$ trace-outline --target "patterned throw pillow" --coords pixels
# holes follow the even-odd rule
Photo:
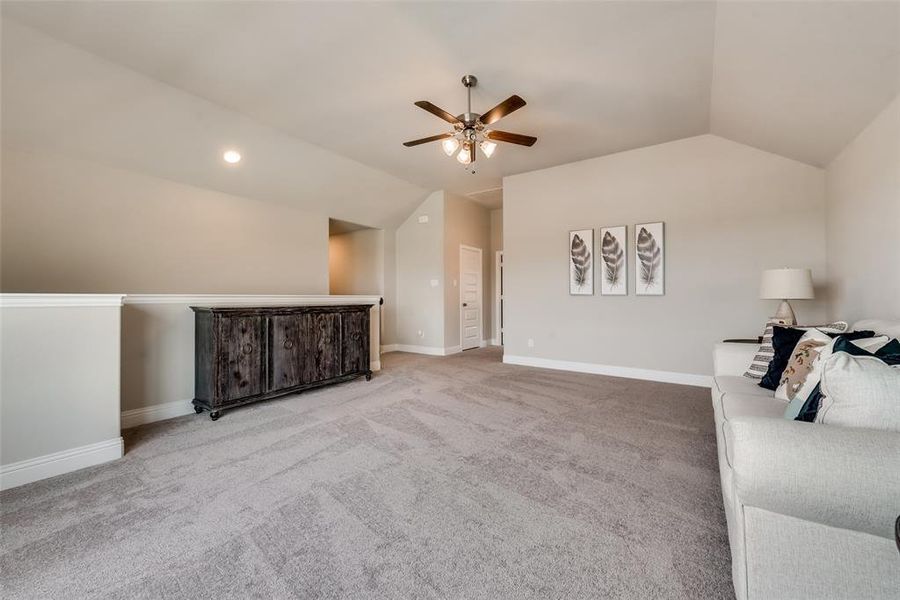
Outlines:
[[[809,336],[814,335],[811,330],[801,338],[791,355],[787,366],[783,372],[775,396],[779,399],[789,401],[803,388],[808,376],[812,372],[814,363],[823,347],[830,343],[830,338],[818,339]]]
[[[760,381],[766,374],[769,368],[770,363],[774,357],[775,352],[772,340],[774,326],[785,326],[787,322],[783,319],[770,318],[766,325],[760,346],[752,362],[743,376]],[[849,326],[848,322],[838,321],[826,325],[816,326],[795,326],[799,329],[808,329],[815,328],[827,333],[838,334],[844,333],[848,330]]]
[[[757,380],[761,380],[768,370],[769,364],[774,356],[774,348],[772,344],[773,330],[774,325],[786,325],[785,319],[776,319],[772,318],[767,323],[762,338],[761,343],[750,365],[743,376]]]
[[[793,407],[790,412],[786,412],[786,418],[795,418],[800,408],[819,383],[821,377],[823,364],[831,355],[836,344],[840,340],[852,342],[856,346],[870,352],[875,352],[887,344],[890,339],[888,336],[876,336],[870,331],[852,333],[832,338],[815,330],[811,330],[803,336],[792,354],[790,361],[782,376],[782,383],[776,391],[776,398],[789,401]],[[812,349],[806,359],[797,357],[803,350],[801,346],[813,340],[823,342]],[[857,333],[868,337],[852,339]],[[800,365],[795,365],[795,359],[804,363]],[[792,368],[796,373],[788,373]]]

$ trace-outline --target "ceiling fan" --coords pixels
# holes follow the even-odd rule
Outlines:
[[[485,156],[491,158],[496,148],[496,142],[504,142],[527,146],[531,146],[537,141],[536,137],[490,129],[488,126],[524,106],[526,102],[518,95],[513,95],[483,114],[473,113],[471,106],[471,88],[477,85],[477,78],[473,75],[465,75],[461,81],[467,89],[468,103],[466,113],[455,116],[427,101],[419,101],[414,104],[453,125],[453,131],[406,142],[402,145],[409,147],[431,142],[442,140],[442,148],[447,156],[453,156],[455,152],[457,160],[462,164],[468,166],[476,161],[476,146],[480,147]]]

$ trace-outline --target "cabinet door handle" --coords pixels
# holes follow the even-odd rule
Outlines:
[[[285,340],[284,344],[283,345],[284,348],[290,350],[293,346],[293,341],[291,340]]]
[[[248,343],[244,345],[242,349],[245,354],[251,354],[253,350],[253,346]]]

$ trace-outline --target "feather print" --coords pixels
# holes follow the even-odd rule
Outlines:
[[[601,249],[601,256],[605,266],[605,274],[607,283],[614,286],[619,283],[621,274],[620,271],[623,260],[624,254],[617,238],[608,231],[603,234]]]
[[[661,259],[661,253],[660,248],[655,238],[646,228],[642,227],[637,237],[636,244],[638,258],[641,264],[640,281],[648,287],[657,283],[658,275]]]
[[[571,245],[571,260],[573,264],[574,282],[578,287],[584,286],[587,282],[592,259],[591,254],[582,238],[577,233],[573,237]]]

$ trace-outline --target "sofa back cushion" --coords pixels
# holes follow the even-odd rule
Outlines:
[[[900,321],[894,320],[867,319],[855,322],[852,327],[851,331],[864,330],[872,330],[879,335],[886,335],[892,338],[900,338]]]

